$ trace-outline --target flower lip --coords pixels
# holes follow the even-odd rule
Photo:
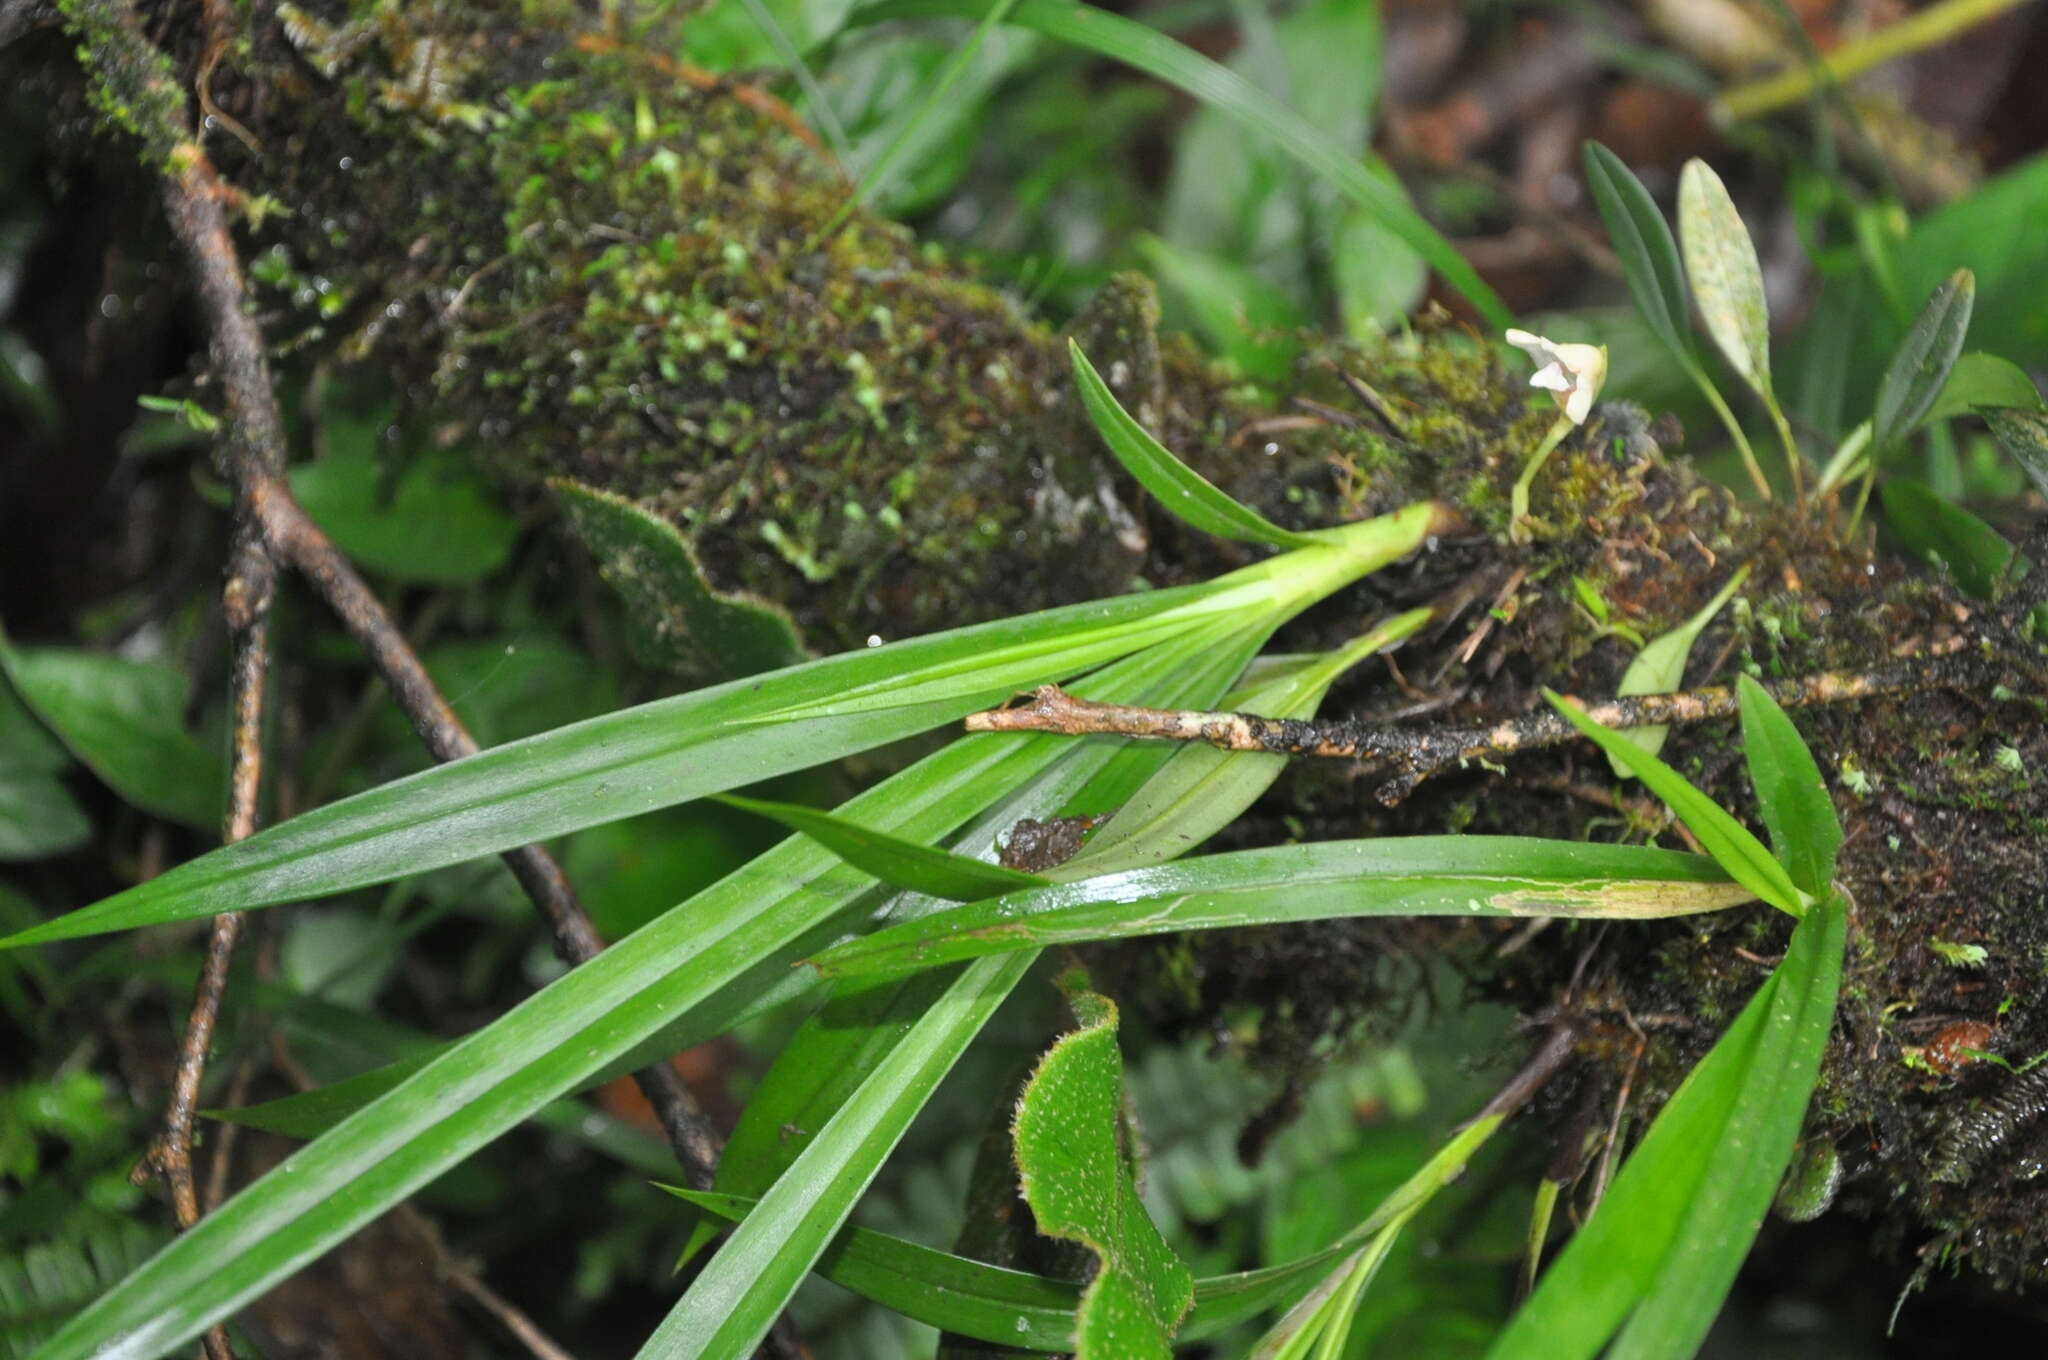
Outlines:
[[[1607,366],[1606,347],[1574,343],[1559,343],[1523,330],[1511,328],[1504,333],[1508,342],[1527,353],[1539,366],[1531,381],[1531,386],[1553,392],[1560,407],[1573,424],[1583,424],[1604,382]]]

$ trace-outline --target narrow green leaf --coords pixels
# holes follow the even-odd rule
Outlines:
[[[1745,674],[1738,681],[1745,758],[1758,799],[1759,808],[1780,862],[1784,864],[1795,885],[1815,899],[1829,892],[1843,832],[1819,768],[1792,721],[1763,687]]]
[[[1622,262],[1632,299],[1652,334],[1674,355],[1686,360],[1695,354],[1677,243],[1653,199],[1621,158],[1603,145],[1589,140],[1583,146],[1583,161],[1587,179],[1609,238]]]
[[[926,1325],[996,1345],[1050,1352],[1071,1351],[1074,1345],[1074,1315],[1082,1290],[1072,1282],[985,1264],[867,1229],[844,1227],[821,1255],[815,1269],[819,1275],[867,1299]],[[753,1197],[693,1191],[665,1185],[660,1188],[731,1223],[744,1221],[757,1201]]]
[[[1377,915],[1560,916],[1647,919],[1717,910],[1756,896],[1755,885],[1738,885],[1705,857],[1655,849],[1510,837],[1424,836],[1299,844],[1219,854],[1095,877],[957,907],[827,950],[812,961],[827,975],[899,972],[1007,950],[1192,930]],[[1783,871],[1759,844],[1755,849],[1783,879]]]
[[[1649,641],[1632,660],[1617,690],[1618,697],[1673,693],[1681,687],[1693,644],[1709,622],[1715,617],[1744,582],[1752,568],[1745,563],[1704,606],[1680,626]],[[1664,724],[1624,730],[1623,737],[1653,755],[1661,751],[1669,732]],[[1630,777],[1630,772],[1610,756],[1610,763],[1618,779]]]
[[[1879,387],[1873,418],[1872,459],[1880,465],[1903,444],[1940,395],[1962,350],[1975,297],[1975,276],[1967,269],[1958,269],[1936,288],[1896,352]]]
[[[1729,364],[1760,396],[1771,391],[1768,313],[1759,264],[1749,233],[1718,175],[1702,161],[1693,159],[1680,172],[1679,221],[1686,272],[1705,325]]]
[[[1496,1340],[1488,1360],[1590,1360],[1621,1329],[1608,1360],[1691,1357],[1706,1334],[1760,1225],[1790,1159],[1831,1028],[1845,940],[1845,911],[1832,897],[1812,907],[1796,930],[1786,957],[1714,1048],[1681,1085],[1626,1163],[1599,1208],[1549,1270],[1537,1291]]]
[[[955,901],[971,901],[1047,884],[1047,878],[962,856],[934,846],[920,845],[811,807],[723,794],[717,801],[769,818],[820,842],[848,863],[894,887]]]
[[[1068,341],[1077,390],[1093,424],[1114,456],[1165,509],[1202,531],[1233,541],[1263,543],[1278,547],[1303,547],[1317,542],[1311,537],[1281,528],[1210,483],[1163,447],[1122,407],[1076,342]]]
[[[1982,413],[1999,445],[2021,465],[2039,493],[2048,498],[2048,416],[2037,410],[2015,407],[1985,408]]]
[[[189,1340],[552,1100],[605,1072],[631,1068],[673,1051],[656,1041],[720,1002],[739,1009],[753,994],[796,975],[774,961],[778,950],[822,932],[873,896],[873,884],[813,842],[791,839],[651,922],[444,1052],[221,1206],[72,1321],[50,1342],[42,1360],[142,1360]],[[963,738],[849,802],[841,812],[912,837],[940,835],[998,800],[1004,791],[1034,784],[1062,761],[1088,757],[1090,746],[1056,738],[1001,736]],[[1209,631],[1200,631],[1107,668],[1080,687],[1092,697],[1114,702],[1207,702],[1206,694],[1175,695],[1174,681],[1223,648]]]
[[[2041,395],[2030,377],[2019,366],[1997,355],[1974,351],[1960,354],[1939,394],[1920,421],[1921,427],[1951,418],[1974,414],[1982,407],[2011,407],[2040,413],[2045,407]]]
[[[1985,521],[1940,496],[1921,483],[1903,478],[1887,480],[1880,491],[1887,524],[1914,554],[1931,564],[1947,566],[1960,590],[1976,599],[1991,599],[2017,555],[2011,544]]]
[[[1118,1011],[1109,999],[1090,994],[1071,1000],[1081,1027],[1059,1039],[1041,1060],[1021,1094],[1013,1130],[1014,1153],[1022,1192],[1042,1236],[1085,1244],[1100,1265],[1084,1292],[1076,1317],[1076,1360],[1119,1360],[1171,1356],[1171,1337],[1193,1302],[1193,1278],[1147,1215],[1122,1146],[1123,1066],[1117,1043]]]
[[[691,547],[673,525],[626,498],[559,477],[548,483],[573,529],[595,559],[601,576],[624,600],[635,655],[645,663],[678,671],[694,679],[725,680],[794,665],[804,660],[804,648],[793,620],[780,606],[751,596],[722,594],[712,587]]]
[[[1512,314],[1451,243],[1416,212],[1399,189],[1363,165],[1354,148],[1342,144],[1235,73],[1160,32],[1105,10],[1067,0],[1019,0],[1006,21],[1133,66],[1245,124],[1346,196],[1424,258],[1499,331],[1515,323]],[[982,0],[884,0],[856,11],[849,23],[856,26],[889,20],[943,17],[980,18],[987,9]]]
[[[917,1020],[933,1006],[955,978],[948,972],[928,971],[859,988],[841,985],[797,1028],[755,1090],[719,1159],[714,1187],[723,1193],[756,1196],[765,1193],[854,1093]],[[710,1224],[701,1224],[684,1249],[679,1266],[693,1258],[714,1233]]]
[[[1546,689],[1546,698],[1569,722],[1637,776],[1682,819],[1725,872],[1760,899],[1796,917],[1805,909],[1800,894],[1785,869],[1752,833],[1660,759],[1590,718],[1572,701]]]
[[[204,745],[180,724],[186,705],[186,679],[171,667],[63,648],[15,648],[0,638],[0,666],[22,700],[82,763],[131,805],[202,831],[218,831],[225,797],[225,768],[219,752]]]
[[[0,939],[0,948],[175,921],[340,891],[446,865],[752,783],[915,734],[1001,700],[1019,688],[1066,678],[1155,644],[1233,619],[1282,617],[1418,546],[1442,521],[1442,508],[1425,504],[1319,535],[1317,543],[1206,583],[1076,605],[853,652],[643,705],[513,742],[310,812],[28,932]]]
[[[798,1283],[844,1224],[853,1207],[943,1075],[1032,964],[1029,954],[972,963],[916,1022],[761,1199],[742,1225],[725,1241],[637,1355],[648,1360],[743,1360],[751,1356]]]

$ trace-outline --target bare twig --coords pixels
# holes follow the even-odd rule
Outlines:
[[[436,1275],[472,1299],[504,1327],[535,1360],[573,1360],[572,1354],[548,1336],[528,1314],[490,1288],[477,1272],[450,1252],[436,1224],[409,1205],[402,1205],[394,1212],[400,1226],[424,1248]]]
[[[364,648],[430,751],[440,760],[458,759],[478,749],[376,596],[294,499],[283,477],[287,443],[265,345],[248,306],[245,278],[229,227],[226,206],[238,197],[170,109],[169,100],[149,102],[163,124],[137,128],[149,146],[163,149],[163,194],[170,225],[191,262],[194,283],[210,335],[212,359],[226,402],[225,473],[237,489],[237,555],[227,594],[231,625],[242,627],[234,611],[246,610],[248,637],[258,637],[274,582],[274,561],[288,563],[306,576]],[[183,1175],[168,1172],[175,1199],[197,1205],[190,1185],[189,1134],[191,1113],[239,922],[218,921],[185,1047],[198,1058],[182,1062],[171,1124],[185,1129]],[[550,923],[558,951],[571,963],[587,962],[604,945],[558,864],[537,846],[507,853],[509,867]],[[660,1065],[637,1076],[681,1164],[693,1183],[708,1186],[719,1143],[673,1070]],[[239,815],[252,830],[259,768],[250,715],[247,752],[238,740],[244,715],[260,714],[260,680],[268,649],[238,640],[236,798],[246,798],[246,811],[230,810],[231,837]],[[130,9],[99,6],[93,35],[103,46],[95,59],[157,80],[159,56]],[[255,666],[253,687],[243,671]]]
[[[1107,733],[1147,739],[1203,742],[1228,750],[1364,760],[1391,767],[1397,773],[1377,791],[1382,803],[1397,804],[1425,780],[1449,768],[1570,741],[1578,732],[1561,714],[1545,709],[1480,727],[1420,728],[1345,720],[1318,721],[1279,719],[1239,713],[1163,710],[1081,701],[1055,686],[1045,686],[1021,706],[971,715],[965,722],[969,731],[1042,731],[1069,734]],[[1881,695],[1975,686],[1985,678],[1988,666],[1957,637],[1951,649],[1856,672],[1829,672],[1764,686],[1779,704],[1790,707],[1847,702]],[[1579,705],[1587,715],[1610,728],[1688,724],[1733,716],[1739,709],[1733,686],[1712,686],[1675,694],[1651,695]]]

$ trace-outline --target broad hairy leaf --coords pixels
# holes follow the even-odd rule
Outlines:
[[[1683,361],[1693,359],[1694,351],[1678,247],[1670,229],[1651,196],[1619,156],[1598,142],[1588,141],[1583,146],[1583,162],[1587,180],[1612,245],[1622,261],[1632,299],[1652,334]]]
[[[1100,1262],[1081,1299],[1076,1316],[1076,1360],[1121,1360],[1171,1356],[1171,1336],[1193,1302],[1193,1279],[1145,1212],[1124,1140],[1123,1065],[1117,1043],[1118,1011],[1108,998],[1086,993],[1069,998],[1080,1027],[1058,1040],[1037,1065],[1019,1100],[1012,1137],[1021,1190],[1042,1236],[1082,1243]]]
[[[1135,67],[1271,138],[1287,154],[1334,187],[1424,258],[1498,330],[1513,324],[1515,318],[1455,247],[1416,212],[1399,189],[1366,168],[1353,148],[1340,143],[1232,71],[1158,31],[1108,11],[1069,0],[1018,0],[1006,21]],[[882,0],[856,11],[851,22],[862,25],[886,20],[944,17],[979,18],[987,10],[981,0]]]
[[[626,498],[559,477],[548,483],[573,529],[596,561],[600,575],[624,600],[636,656],[648,664],[673,669],[697,679],[724,680],[798,664],[805,654],[795,623],[784,609],[763,599],[720,593],[711,585],[693,550],[674,525]]]
[[[1592,1216],[1549,1269],[1535,1293],[1495,1341],[1489,1360],[1591,1360],[1614,1337],[1608,1360],[1682,1360],[1696,1353],[1748,1251],[1791,1157],[1829,1035],[1840,979],[1847,913],[1832,896],[1813,905],[1795,931],[1786,957],[1733,1024],[1668,1101]]]
[[[1628,666],[1616,693],[1620,697],[1673,693],[1681,687],[1692,648],[1700,634],[1746,580],[1751,568],[1746,563],[1701,609],[1677,627],[1648,641]],[[1623,730],[1623,737],[1654,755],[1661,751],[1669,732],[1664,724]],[[1627,778],[1630,772],[1610,756],[1610,763],[1618,778]]]
[[[1958,269],[1936,288],[1896,352],[1879,387],[1873,416],[1872,459],[1879,464],[1903,445],[1941,393],[1962,350],[1975,297],[1975,280],[1969,269]]]
[[[1756,896],[1755,886],[1735,883],[1707,857],[1649,848],[1510,837],[1424,836],[1299,844],[1225,853],[1102,875],[952,908],[828,950],[811,961],[828,975],[900,972],[997,952],[1182,931],[1376,915],[1558,916],[1647,919],[1717,910]]]
[[[1194,471],[1151,436],[1118,402],[1076,341],[1068,341],[1076,387],[1088,416],[1112,453],[1163,508],[1202,531],[1234,541],[1263,543],[1278,547],[1303,547],[1318,540],[1274,525],[1255,510],[1235,500]]]
[[[1783,867],[1744,826],[1660,759],[1624,738],[1621,733],[1590,720],[1575,702],[1546,689],[1545,696],[1557,711],[1615,760],[1625,766],[1681,818],[1724,871],[1760,899],[1797,917],[1803,912],[1802,896]]]
[[[1738,681],[1745,759],[1763,818],[1778,858],[1798,888],[1817,899],[1830,890],[1843,832],[1816,761],[1787,714],[1755,680],[1744,674]]]
[[[1916,556],[1930,563],[1946,566],[1963,592],[1979,600],[1992,598],[2014,559],[2016,552],[2007,540],[1981,518],[1943,498],[1922,483],[1904,478],[1891,478],[1879,490],[1887,524]]]
[[[1679,219],[1685,269],[1706,328],[1731,366],[1759,395],[1771,392],[1768,312],[1758,260],[1750,236],[1721,179],[1706,163],[1694,158],[1680,172]]]

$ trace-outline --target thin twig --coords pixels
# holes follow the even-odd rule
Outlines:
[[[1162,710],[1078,700],[1055,686],[1045,686],[1022,706],[970,715],[965,722],[969,731],[1038,731],[1071,734],[1107,733],[1146,739],[1202,742],[1228,750],[1371,761],[1397,771],[1377,792],[1382,803],[1396,805],[1426,779],[1450,768],[1573,740],[1578,732],[1561,714],[1545,709],[1484,726],[1421,728],[1343,720],[1316,721],[1272,718],[1240,713]],[[1829,672],[1763,686],[1780,705],[1791,707],[1847,702],[1888,694],[1974,687],[1986,677],[1987,666],[1958,636],[1948,650],[1855,672]],[[1578,704],[1590,718],[1612,728],[1687,724],[1735,716],[1739,707],[1733,686],[1712,686],[1685,692]]]
[[[572,1354],[551,1338],[525,1312],[490,1288],[474,1270],[453,1255],[444,1241],[437,1224],[411,1206],[401,1204],[394,1215],[399,1225],[425,1249],[435,1274],[472,1299],[502,1325],[535,1360],[574,1360]]]
[[[225,472],[237,489],[238,532],[244,545],[228,587],[231,612],[245,594],[255,618],[267,604],[274,580],[255,564],[284,561],[305,575],[363,647],[432,754],[444,762],[474,753],[478,748],[374,593],[294,499],[283,477],[288,443],[263,338],[249,309],[244,275],[224,207],[236,197],[186,127],[146,128],[145,136],[172,144],[162,187],[170,225],[188,255],[226,405]],[[550,922],[558,952],[573,965],[586,962],[604,945],[559,865],[540,847],[523,847],[504,856],[517,879]],[[672,1069],[659,1065],[636,1075],[689,1179],[708,1186],[720,1144]],[[183,1196],[190,1196],[189,1109],[197,1103],[197,1085],[239,923],[218,923],[186,1047],[202,1051],[187,1100],[182,1086],[172,1108],[186,1129]],[[103,36],[126,50],[116,54],[145,69],[157,54],[130,10]],[[244,761],[238,746],[237,769],[247,771],[248,826],[253,829],[256,762]],[[242,646],[237,660],[256,654],[267,662],[267,650]]]

